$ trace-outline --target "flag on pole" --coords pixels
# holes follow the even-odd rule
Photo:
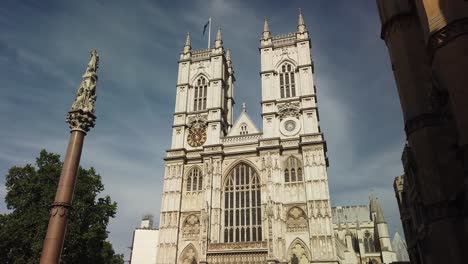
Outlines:
[[[204,26],[203,31],[203,36],[205,33],[207,28],[210,23],[210,18]]]

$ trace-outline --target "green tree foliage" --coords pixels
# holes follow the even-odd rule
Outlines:
[[[62,166],[59,155],[42,150],[36,161],[36,167],[29,164],[23,167],[11,167],[5,179],[7,192],[5,199],[7,207],[11,212],[7,214],[0,214],[0,263],[11,264],[38,263],[47,227],[49,216],[49,205],[53,202]],[[69,216],[66,237],[61,259],[62,263],[81,263],[112,264],[123,263],[123,256],[115,253],[111,244],[107,241],[108,233],[106,229],[110,218],[115,217],[117,205],[109,196],[102,197],[98,196],[104,189],[100,176],[93,168],[85,169],[80,167],[74,195],[73,206]]]

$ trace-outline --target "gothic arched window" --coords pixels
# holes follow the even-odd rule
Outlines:
[[[286,160],[284,168],[284,179],[286,183],[291,182],[303,182],[302,165],[299,159],[293,156],[291,156]]]
[[[369,231],[366,231],[364,235],[364,248],[366,253],[376,252],[375,251],[375,246],[374,241]]]
[[[201,168],[195,167],[189,173],[187,177],[186,186],[187,193],[188,192],[192,192],[201,191],[203,187],[203,180]]]
[[[294,72],[294,67],[289,63],[285,63],[281,66],[279,75],[280,81],[280,92],[281,98],[285,98],[294,97],[296,96],[295,77]]]
[[[224,242],[239,242],[262,241],[261,212],[261,200],[260,181],[257,172],[250,166],[245,163],[240,163],[230,171],[225,182],[224,191]]]
[[[194,104],[193,111],[199,111],[204,110],[206,109],[207,101],[207,91],[208,83],[205,77],[200,77],[197,81],[195,86],[194,89]]]

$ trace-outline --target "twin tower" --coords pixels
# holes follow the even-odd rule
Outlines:
[[[161,207],[157,263],[312,263],[338,263],[333,228],[328,185],[326,150],[324,138],[319,127],[309,33],[300,12],[296,31],[285,35],[272,36],[266,18],[260,41],[262,108],[263,131],[259,130],[248,115],[245,107],[235,122],[233,114],[235,77],[230,51],[224,48],[220,29],[218,30],[213,47],[203,50],[192,50],[189,34],[179,60],[171,149],[167,151]]]

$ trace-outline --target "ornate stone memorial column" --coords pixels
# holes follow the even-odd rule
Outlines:
[[[50,208],[50,216],[47,233],[44,240],[42,252],[40,260],[40,264],[54,264],[59,262],[65,236],[68,214],[71,207],[76,180],[76,176],[79,164],[85,135],[95,124],[96,117],[94,108],[96,97],[97,70],[98,68],[99,57],[96,50],[91,51],[91,58],[88,64],[77,92],[76,97],[67,116],[66,120],[69,125],[71,131],[70,138],[59,182],[56,193],[55,199]]]

